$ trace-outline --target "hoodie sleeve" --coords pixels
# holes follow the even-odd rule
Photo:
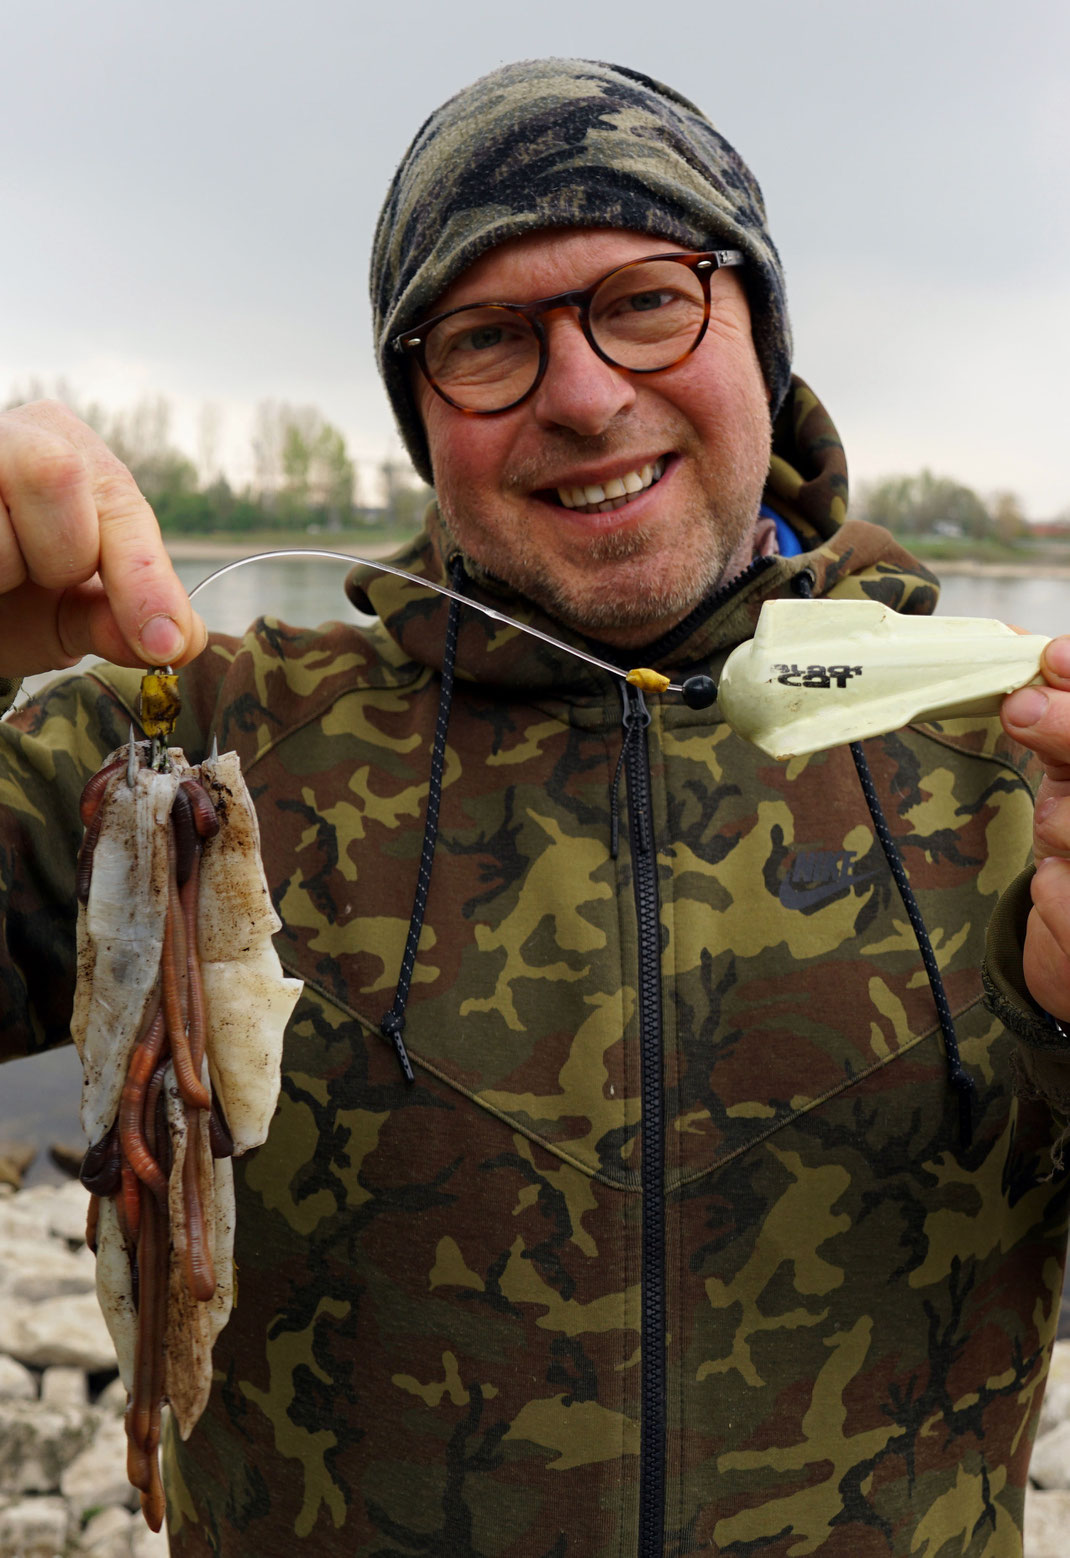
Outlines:
[[[1021,1091],[1044,1099],[1057,1111],[1070,1116],[1070,1031],[1037,1006],[1029,993],[1024,976],[1022,951],[1031,903],[1030,887],[1034,871],[1031,866],[1016,878],[998,902],[989,924],[983,972],[987,1006],[1018,1039],[1018,1066]]]
[[[88,676],[66,676],[49,685],[35,699],[8,713],[0,724],[0,1059],[49,1048],[67,1040],[74,980],[75,908],[75,864],[82,833],[78,804],[83,786],[108,752],[126,738],[126,724],[112,699]]]

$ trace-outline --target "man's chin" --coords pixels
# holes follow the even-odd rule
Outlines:
[[[675,580],[671,585],[645,575],[623,577],[619,574],[600,580],[596,589],[589,582],[570,589],[557,581],[540,580],[531,584],[525,593],[552,616],[574,631],[624,648],[653,642],[682,620],[715,587],[720,570],[714,566],[688,574],[687,581]]]

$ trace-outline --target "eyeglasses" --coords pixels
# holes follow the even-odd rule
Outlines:
[[[709,324],[711,276],[720,268],[743,265],[745,256],[737,250],[658,254],[620,265],[587,287],[525,303],[489,302],[456,308],[430,318],[391,340],[392,349],[413,357],[433,390],[450,405],[469,414],[493,414],[514,408],[534,392],[545,374],[550,350],[542,316],[560,308],[578,308],[580,325],[591,348],[606,364],[635,373],[656,373],[672,367],[698,348]]]

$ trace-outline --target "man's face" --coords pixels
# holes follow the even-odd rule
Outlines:
[[[545,316],[550,361],[540,386],[523,405],[493,416],[469,416],[443,402],[418,374],[416,392],[431,452],[437,499],[454,537],[472,559],[570,626],[624,648],[652,641],[681,620],[725,574],[744,566],[771,455],[768,397],[751,337],[749,306],[735,270],[723,269],[712,277],[709,329],[697,350],[674,367],[652,375],[631,374],[600,361],[582,334],[575,308]],[[622,262],[678,247],[641,234],[604,228],[538,232],[511,240],[478,259],[440,298],[433,312],[489,300],[522,302],[585,286]],[[643,488],[604,513],[565,505],[560,489],[575,503],[577,488],[602,487],[615,479],[633,488],[638,478]]]

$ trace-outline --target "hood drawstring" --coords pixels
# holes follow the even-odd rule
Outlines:
[[[848,744],[873,824],[912,927],[931,989],[943,1038],[948,1083],[958,1097],[960,1141],[964,1147],[970,1145],[973,1133],[972,1102],[975,1089],[973,1080],[962,1064],[954,1023],[932,944],[897,845],[887,823],[861,743],[856,741]],[[813,598],[813,575],[805,567],[793,578],[793,589],[804,598]]]
[[[438,710],[431,758],[428,795],[423,840],[409,928],[392,1006],[380,1021],[381,1032],[394,1046],[406,1082],[414,1084],[415,1078],[402,1035],[415,960],[426,909],[431,873],[437,838],[447,731],[452,699],[461,602],[455,598],[450,605],[445,635]],[[450,564],[450,585],[460,594],[466,578],[462,559],[458,555]]]

